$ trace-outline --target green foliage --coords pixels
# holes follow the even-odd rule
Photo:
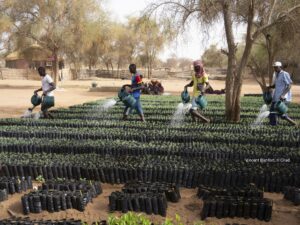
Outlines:
[[[153,224],[151,221],[141,214],[138,214],[130,212],[125,214],[120,217],[114,216],[115,215],[110,215],[108,219],[108,224],[111,225],[151,225]],[[186,225],[181,221],[181,217],[177,214],[175,215],[175,219],[166,218],[165,221],[160,225]],[[197,222],[193,225],[205,225],[205,223],[200,221],[198,222]]]
[[[38,175],[40,176],[36,177],[36,181],[40,183],[44,183],[45,181],[44,177],[42,175]]]
[[[181,218],[177,213],[175,216],[175,220],[167,218],[164,223],[161,224],[163,225],[185,225],[183,224],[185,223],[181,222]]]
[[[206,67],[225,67],[227,62],[227,58],[222,52],[221,54],[221,49],[218,49],[216,45],[212,45],[203,53],[202,58],[203,62]]]
[[[150,220],[145,217],[141,214],[137,214],[129,212],[129,213],[122,215],[120,218],[112,215],[109,216],[108,220],[108,224],[111,225],[133,225],[131,224],[140,225],[150,225],[152,224]]]

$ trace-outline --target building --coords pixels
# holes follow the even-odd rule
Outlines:
[[[29,47],[23,50],[24,51],[18,51],[20,50],[11,53],[5,57],[5,67],[15,69],[36,69],[40,66],[43,66],[51,70],[52,68],[52,63],[54,59],[51,52],[48,50],[43,49],[40,45],[36,44],[34,44]]]

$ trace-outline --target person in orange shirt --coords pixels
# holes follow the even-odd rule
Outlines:
[[[192,109],[191,107],[190,112],[194,121],[197,118],[204,122],[208,123],[211,121],[210,120],[202,115],[201,114],[198,110],[198,106],[196,102],[196,98],[200,95],[204,95],[206,90],[211,87],[210,86],[208,79],[208,74],[206,74],[202,63],[200,60],[197,60],[193,62],[194,69],[194,73],[192,77],[192,81],[189,84],[185,85],[184,89],[186,92],[188,87],[193,87],[193,88]]]

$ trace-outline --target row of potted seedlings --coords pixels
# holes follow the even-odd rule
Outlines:
[[[180,185],[189,188],[194,188],[201,184],[208,186],[217,186],[221,187],[236,186],[241,186],[250,183],[255,183],[259,188],[269,192],[282,192],[284,186],[294,186],[298,187],[300,184],[300,169],[299,165],[292,163],[275,163],[253,164],[240,161],[204,161],[200,163],[195,159],[186,160],[179,157],[146,156],[142,157],[103,157],[96,154],[76,155],[68,155],[24,154],[21,158],[34,162],[43,161],[44,165],[17,165],[17,163],[23,163],[17,158],[18,154],[10,155],[3,160],[9,160],[11,164],[6,164],[1,160],[3,164],[0,170],[0,175],[5,176],[18,176],[21,174],[35,178],[41,175],[47,180],[55,178],[61,178],[76,179],[85,178],[88,180],[97,180],[106,183],[125,183],[131,180],[139,180],[145,182],[166,182]],[[83,163],[87,161],[90,165]],[[150,165],[156,165],[154,168]]]
[[[180,192],[179,186],[177,185],[172,184],[163,182],[153,182],[155,183],[150,182],[132,181],[133,182],[126,183],[122,189],[122,192],[131,194],[138,193],[150,192],[155,193],[164,193],[166,197],[167,201],[175,203],[179,201],[181,197]]]
[[[61,181],[48,181],[41,187],[36,191],[30,192],[29,194],[25,194],[22,198],[22,205],[24,214],[26,215],[30,213],[40,213],[44,210],[50,212],[58,212],[62,210],[75,209],[80,211],[84,211],[87,204],[92,201],[92,199],[96,197],[102,193],[102,190],[100,182],[74,181],[65,181],[65,184]]]
[[[239,187],[235,186],[230,186],[226,188],[200,185],[197,192],[197,196],[202,199],[205,200],[213,196],[227,196],[240,197],[253,198],[251,197],[259,198],[263,198],[263,191],[257,188],[256,185],[251,183],[251,184]]]
[[[205,200],[201,214],[201,218],[204,219],[208,217],[215,217],[219,219],[228,217],[232,218],[237,217],[248,219],[250,218],[255,219],[263,220],[267,222],[271,220],[273,204],[272,200],[264,198],[249,198],[226,196],[213,196]]]
[[[75,135],[70,139],[65,137],[61,138],[57,137],[50,142],[47,141],[52,138],[43,136],[43,138],[30,138],[30,142],[27,138],[4,138],[0,137],[0,152],[30,153],[82,154],[94,153],[101,155],[123,156],[160,155],[175,155],[187,158],[200,158],[214,160],[222,159],[227,160],[241,160],[265,158],[277,159],[288,158],[290,162],[300,163],[300,158],[297,151],[300,145],[300,142],[296,142],[296,136],[294,142],[291,141],[284,143],[278,140],[271,141],[266,138],[259,140],[254,137],[250,138],[255,141],[256,149],[252,148],[254,143],[248,143],[245,139],[238,141],[236,134],[231,135],[236,136],[234,142],[230,142],[230,140],[223,136],[222,139],[227,143],[218,143],[218,138],[210,137],[202,137],[203,141],[192,141],[192,136],[188,137],[189,141],[181,144],[177,141],[186,137],[174,136],[172,138],[176,139],[176,142],[162,138],[158,139],[165,139],[160,141],[155,140],[145,141],[147,139],[155,138],[156,137],[137,134],[134,129],[134,135],[128,134],[117,135],[112,132],[108,131],[103,135],[96,135],[92,138],[91,137],[77,138],[80,134],[74,130]],[[272,143],[270,144],[264,144],[265,141]],[[277,148],[273,147],[278,144]],[[96,136],[101,136],[98,139]],[[59,136],[63,136],[61,133]],[[162,137],[165,135],[159,135]],[[136,138],[131,138],[131,136]]]
[[[300,206],[300,188],[290,186],[286,186],[286,188],[285,186],[283,191],[284,195],[284,198],[294,203],[294,205],[298,206],[299,204]]]
[[[121,192],[113,192],[109,197],[109,205],[110,211],[122,211],[124,214],[128,211],[142,212],[146,212],[148,214],[158,214],[165,217],[167,209],[168,204],[167,203],[168,201],[173,202],[179,202],[180,198],[181,198],[180,193],[179,186],[163,182],[143,182],[134,180],[125,184]]]
[[[28,178],[23,177],[19,178],[20,177],[0,177],[0,202],[4,201],[8,199],[8,195],[11,194],[19,193],[27,191],[28,189],[32,189],[32,182],[31,177],[26,177]]]
[[[76,180],[56,179],[58,180],[48,180],[44,183],[42,185],[39,190],[49,190],[68,191],[81,191],[86,192],[90,191],[94,196],[100,195],[102,192],[101,182],[96,182],[84,180],[76,181],[78,180]]]
[[[217,217],[218,219],[230,217],[231,218],[237,217],[241,217],[246,219],[250,219],[248,218],[263,220],[267,222],[271,220],[273,204],[273,201],[269,199],[263,197],[263,191],[258,189],[253,183],[248,185],[239,187],[229,187],[225,188],[215,187],[208,187],[201,185],[198,190],[197,194],[199,198],[202,198],[204,202],[201,214],[201,218],[205,219],[208,217]]]
[[[110,211],[120,211],[123,213],[127,213],[128,211],[143,212],[150,214],[160,215],[165,217],[166,216],[167,206],[168,206],[167,201],[165,194],[161,193],[146,192],[136,193],[128,193],[120,192],[116,191],[118,192],[112,192],[110,196],[109,197],[109,207]]]

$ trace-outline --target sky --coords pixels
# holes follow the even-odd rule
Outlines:
[[[159,58],[165,60],[175,55],[178,57],[190,58],[194,60],[199,59],[204,52],[211,44],[215,44],[219,47],[226,48],[226,42],[225,35],[222,22],[213,26],[208,30],[208,34],[202,31],[200,27],[194,22],[192,22],[187,30],[184,34],[180,35],[170,44],[160,53]],[[149,3],[151,3],[151,0],[105,0],[104,5],[105,9],[108,9],[111,13],[112,18],[120,22],[126,23],[126,17],[131,16],[139,16],[141,11],[146,8]],[[244,28],[236,27],[235,32],[238,40],[242,38]]]

